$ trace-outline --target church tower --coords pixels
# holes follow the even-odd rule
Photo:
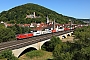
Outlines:
[[[49,19],[47,15],[46,19],[47,17],[47,25],[49,23]]]

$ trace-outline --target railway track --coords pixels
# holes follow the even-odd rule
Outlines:
[[[0,51],[7,49],[11,49],[11,50],[20,48],[26,46],[27,46],[31,44],[38,43],[36,42],[45,41],[43,40],[49,39],[53,36],[60,36],[58,35],[64,34],[69,32],[71,31],[62,31],[64,32],[59,32],[48,34],[37,36],[26,39],[21,40],[17,40],[8,42],[0,43]]]

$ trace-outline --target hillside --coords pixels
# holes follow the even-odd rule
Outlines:
[[[68,17],[61,14],[59,14],[56,12],[42,6],[36,4],[30,3],[28,3],[23,5],[17,6],[7,11],[4,11],[0,13],[0,21],[4,21],[10,23],[22,23],[20,24],[25,23],[37,22],[36,23],[42,22],[46,22],[46,17],[48,16],[50,20],[54,20],[55,18],[56,22],[63,24],[61,23],[68,23],[70,18],[74,23],[80,23],[80,21],[78,21],[74,18],[72,17]],[[36,18],[35,16],[35,18],[27,18],[27,16],[33,15],[34,11],[35,13]]]

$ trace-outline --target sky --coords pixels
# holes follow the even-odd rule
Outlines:
[[[72,17],[77,18],[83,19],[81,18],[85,19],[88,19],[89,18],[90,20],[90,0],[1,0],[0,3],[0,12],[5,11],[6,11],[17,6],[22,5],[28,3],[32,3],[40,5],[50,9],[57,12],[58,13],[63,15]]]

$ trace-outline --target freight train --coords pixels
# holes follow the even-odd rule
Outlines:
[[[70,30],[70,28],[66,28],[60,27],[61,28],[56,29],[58,28],[54,29],[49,30],[51,29],[46,29],[43,31],[31,31],[31,33],[21,34],[16,35],[16,38],[17,40],[24,39],[36,36],[44,34],[53,33],[61,31],[65,31]]]

